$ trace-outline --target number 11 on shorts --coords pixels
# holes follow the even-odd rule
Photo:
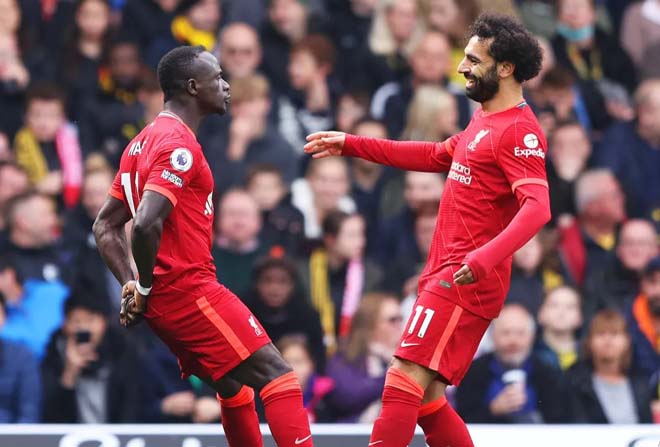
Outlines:
[[[413,334],[416,328],[418,322],[423,312],[425,316],[417,335],[419,338],[423,338],[427,331],[435,311],[429,308],[424,308],[424,306],[419,305],[415,307],[415,311],[412,322],[411,322],[408,330],[408,334]]]

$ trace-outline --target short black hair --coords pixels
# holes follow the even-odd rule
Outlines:
[[[158,81],[164,94],[164,100],[167,101],[177,94],[185,90],[187,80],[194,77],[192,67],[197,57],[206,50],[203,46],[180,46],[170,51],[161,58],[157,68]]]
[[[86,289],[81,286],[79,286],[72,290],[67,300],[64,303],[64,313],[67,317],[74,309],[82,309],[95,314],[101,315],[107,318],[112,312],[110,304],[107,296],[97,294],[96,288]]]
[[[476,36],[480,39],[493,39],[490,45],[489,52],[496,62],[509,62],[515,65],[513,76],[520,83],[533,78],[539,73],[543,56],[542,51],[536,38],[518,21],[510,16],[488,12],[481,14],[471,26],[469,32],[469,37]]]

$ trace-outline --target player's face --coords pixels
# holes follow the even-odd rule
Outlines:
[[[226,113],[230,102],[229,85],[222,77],[223,73],[218,60],[215,56],[208,52],[203,52],[199,57],[197,61],[198,67],[198,75],[196,79],[197,83],[198,97],[202,110],[209,114],[216,113],[221,115]]]
[[[480,40],[477,36],[473,36],[469,41],[465,49],[465,56],[458,68],[459,73],[463,74],[467,80],[466,85],[466,95],[471,99],[481,103],[486,102],[493,98],[499,91],[499,77],[497,69],[497,64],[489,53],[490,40]]]

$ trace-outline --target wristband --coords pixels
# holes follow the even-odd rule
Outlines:
[[[152,289],[152,287],[148,287],[148,288],[142,286],[138,280],[135,284],[136,291],[141,295],[144,296],[148,296],[150,293]]]

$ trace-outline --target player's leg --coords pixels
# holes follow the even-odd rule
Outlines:
[[[447,401],[445,396],[446,384],[436,379],[427,387],[419,413],[417,422],[424,431],[426,442],[429,447],[470,447],[474,445],[464,422]]]
[[[375,421],[370,440],[369,446],[388,447],[404,447],[410,444],[413,437],[422,400],[424,396],[424,391],[435,378],[436,373],[422,366],[406,360],[400,359],[395,357],[386,375],[385,385],[382,397],[382,408],[379,416]]]
[[[313,445],[308,416],[303,404],[302,390],[297,378],[290,367],[282,357],[278,350],[271,343],[264,346],[258,350],[229,373],[232,378],[259,391],[264,405],[266,418],[276,443],[281,447],[299,446],[312,447]]]
[[[221,407],[221,419],[225,434],[230,447],[263,447],[263,441],[260,429],[258,417],[256,412],[253,389],[238,382],[226,376],[215,382],[210,377],[203,379],[206,383],[217,391],[217,397]]]

